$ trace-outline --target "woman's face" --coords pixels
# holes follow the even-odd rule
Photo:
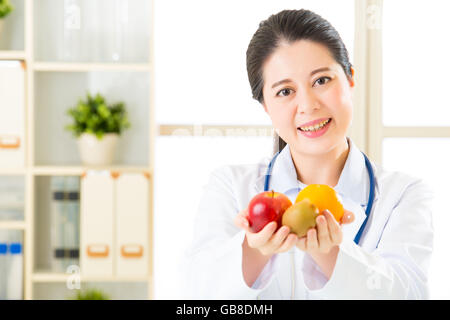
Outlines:
[[[326,153],[345,142],[345,138],[352,119],[352,100],[354,84],[353,79],[348,78],[340,65],[333,58],[327,47],[312,41],[300,40],[290,44],[282,43],[263,65],[263,76],[264,84],[263,91],[264,101],[263,105],[280,137],[286,142],[297,152],[310,155],[318,155]]]

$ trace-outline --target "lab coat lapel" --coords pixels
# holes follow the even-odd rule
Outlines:
[[[342,227],[344,238],[353,240],[358,232],[366,217],[365,209],[367,205],[370,188],[370,181],[363,154],[356,146],[349,137],[348,141],[350,149],[346,162],[340,176],[338,183],[334,188],[341,198],[344,208],[354,214],[355,218],[353,222]],[[375,202],[377,199],[377,192],[375,192]]]
[[[285,193],[290,190],[294,188],[298,188],[297,174],[292,159],[290,152],[289,145],[286,145],[280,153],[277,158],[274,164],[272,169],[272,173],[270,177],[269,190],[273,190],[277,192]],[[264,182],[268,164],[267,164],[256,181],[255,188],[257,192],[264,192]]]
[[[365,219],[366,215],[364,209],[360,205],[349,198],[341,198],[342,202],[345,209],[352,212],[354,215],[354,221],[351,223],[342,225],[342,229],[344,241],[353,241],[357,234]]]

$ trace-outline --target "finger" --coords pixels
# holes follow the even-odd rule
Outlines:
[[[342,236],[342,232],[339,225],[332,214],[327,210],[325,210],[323,214],[327,221],[328,229],[330,237],[330,241],[331,240],[333,244],[339,244],[341,241]]]
[[[278,250],[278,252],[285,252],[289,250],[296,244],[298,240],[298,236],[296,234],[290,233],[292,234],[289,234],[281,246]]]
[[[237,215],[245,218],[248,219],[248,208],[246,208],[244,209],[237,214]]]
[[[268,242],[267,245],[269,250],[271,251],[275,251],[279,249],[279,248],[283,243],[283,242],[289,234],[290,230],[290,228],[286,226],[282,226],[271,238]]]
[[[341,219],[341,224],[348,224],[354,221],[354,216],[353,212],[346,210],[344,210],[344,214],[342,218]]]
[[[297,248],[303,251],[306,251],[306,244],[307,238],[308,237],[304,236],[298,239],[296,244]]]
[[[245,230],[249,227],[248,222],[245,218],[241,217],[238,217],[237,220],[238,226]]]
[[[246,231],[251,231],[249,226],[249,222],[246,218],[242,216],[238,216],[237,218],[236,216],[235,222],[237,225],[237,226]]]
[[[236,226],[240,228],[242,228],[241,225],[241,217],[238,213],[234,218],[233,221],[235,225]]]
[[[248,218],[249,212],[248,211],[248,207],[246,208],[245,209],[241,211],[241,213],[247,220]]]
[[[310,228],[307,233],[306,248],[308,251],[312,251],[317,250],[319,246],[317,238],[317,232],[315,228]]]
[[[275,231],[277,226],[277,222],[271,221],[273,222],[268,223],[262,230],[257,233],[247,232],[248,242],[249,242],[249,246],[255,248],[259,248],[266,244],[272,236]]]
[[[327,220],[325,216],[321,215],[319,215],[316,219],[317,231],[318,237],[317,235],[318,241],[318,245],[324,249],[329,247],[330,245],[331,247],[331,238],[329,233]]]

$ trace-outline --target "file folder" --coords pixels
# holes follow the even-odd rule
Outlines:
[[[149,195],[149,186],[148,177],[140,172],[135,174],[121,174],[116,178],[116,236],[117,244],[115,252],[117,267],[116,271],[118,276],[148,276],[148,245],[149,241],[148,237]]]
[[[18,61],[0,61],[0,153],[0,167],[6,168],[17,167],[25,167],[25,149],[24,145],[25,129],[25,73],[24,64]]]
[[[114,250],[113,243],[114,238],[113,231],[114,203],[114,181],[109,171],[95,171],[89,170],[81,179],[80,208],[81,235],[80,238],[81,243],[80,264],[80,271],[83,276],[113,276],[113,255]]]

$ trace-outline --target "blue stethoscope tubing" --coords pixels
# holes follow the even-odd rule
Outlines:
[[[367,156],[362,152],[365,159],[365,165],[369,175],[369,184],[370,186],[368,203],[365,211],[366,217],[357,234],[354,239],[354,242],[359,246],[360,239],[363,233],[371,212],[373,204],[374,199],[375,187],[375,180],[373,168]],[[267,171],[265,176],[264,189],[265,192],[270,190],[269,189],[270,178],[272,171],[272,169],[276,159],[280,152],[277,152],[270,162],[268,166]]]

